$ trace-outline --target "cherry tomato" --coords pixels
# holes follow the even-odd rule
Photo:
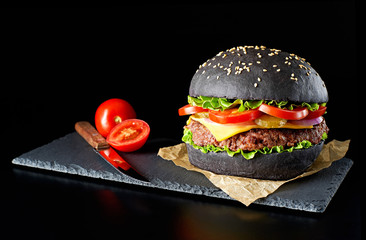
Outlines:
[[[179,116],[195,114],[195,113],[204,112],[208,112],[208,109],[205,109],[201,107],[195,106],[193,106],[189,104],[186,105],[182,107],[178,110]]]
[[[228,109],[223,111],[219,111],[209,110],[209,117],[212,121],[223,124],[230,123],[235,123],[244,122],[248,121],[253,120],[263,115],[263,113],[257,109],[250,110],[239,112],[237,107],[232,109]]]
[[[309,114],[303,119],[312,119],[317,118],[323,115],[324,115],[325,112],[327,107],[325,106],[320,106],[318,110],[313,111],[309,111]]]
[[[263,112],[275,117],[281,118],[289,120],[299,120],[305,118],[309,113],[308,109],[305,107],[294,108],[293,110],[280,109],[280,108],[268,105],[264,103],[260,105],[258,109]]]
[[[112,129],[116,125],[127,119],[136,118],[136,114],[135,111],[130,104],[126,101],[121,99],[114,98],[106,101],[101,104],[98,108],[95,115],[95,124],[98,131],[102,136],[106,137]]]
[[[150,132],[150,127],[145,121],[137,119],[129,119],[123,121],[114,127],[109,134],[107,138],[107,142],[114,148],[120,151],[127,152],[131,152],[137,150],[143,146],[147,140]]]

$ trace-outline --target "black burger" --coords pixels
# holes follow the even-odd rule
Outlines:
[[[262,179],[281,180],[293,178],[301,174],[312,164],[319,154],[329,131],[323,116],[326,111],[326,104],[328,100],[328,95],[326,87],[320,76],[304,58],[280,50],[267,48],[263,46],[240,46],[223,51],[199,66],[191,81],[187,105],[179,109],[179,115],[190,115],[184,130],[183,141],[186,143],[190,162],[199,168],[220,174]]]

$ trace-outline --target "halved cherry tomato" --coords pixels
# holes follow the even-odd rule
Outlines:
[[[309,111],[309,114],[303,119],[312,119],[317,118],[323,115],[324,115],[325,112],[327,107],[325,106],[319,106],[319,109],[314,111]]]
[[[180,108],[179,107],[178,114],[179,112],[179,116],[195,114],[195,113],[204,112],[208,112],[208,109],[205,109],[201,107],[195,106],[193,106],[189,104],[188,104],[184,106]]]
[[[150,132],[150,127],[145,121],[137,119],[129,119],[123,121],[114,127],[109,134],[107,138],[107,142],[114,148],[120,151],[127,152],[131,152],[137,150],[143,146],[147,140]]]
[[[237,107],[232,109],[228,109],[223,111],[219,111],[209,110],[209,119],[215,122],[223,124],[230,123],[235,123],[244,122],[248,121],[253,120],[263,115],[263,113],[257,109],[239,112]]]
[[[294,108],[293,110],[280,109],[280,108],[268,105],[264,103],[260,105],[258,109],[263,112],[268,114],[269,115],[289,120],[299,120],[305,118],[309,113],[308,109],[305,107]]]
[[[107,137],[107,136],[114,126],[126,119],[136,118],[136,114],[134,109],[132,107],[127,101],[121,99],[113,98],[115,99],[110,99],[102,103],[98,108],[95,114],[95,124],[98,131],[102,136]]]

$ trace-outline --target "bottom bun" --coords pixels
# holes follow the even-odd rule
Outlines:
[[[245,177],[258,179],[275,180],[285,180],[293,178],[303,173],[315,160],[320,153],[323,147],[324,141],[321,142],[306,149],[294,150],[293,152],[289,152],[266,154],[257,154],[253,159],[247,160],[241,154],[237,154],[231,158],[226,152],[212,152],[204,153],[201,151],[196,149],[189,144],[186,144],[190,163],[199,168],[213,172],[217,174]]]

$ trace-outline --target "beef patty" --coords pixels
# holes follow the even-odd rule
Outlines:
[[[321,140],[324,132],[328,133],[329,129],[324,120],[319,124],[310,129],[252,129],[249,131],[237,134],[229,138],[219,142],[206,127],[200,123],[194,120],[192,120],[189,125],[185,126],[187,128],[192,132],[192,140],[196,145],[201,146],[213,145],[222,148],[226,146],[232,151],[236,151],[239,149],[250,151],[266,147],[270,148],[274,146],[278,146],[291,147],[304,140],[308,140],[313,144],[318,144]]]

